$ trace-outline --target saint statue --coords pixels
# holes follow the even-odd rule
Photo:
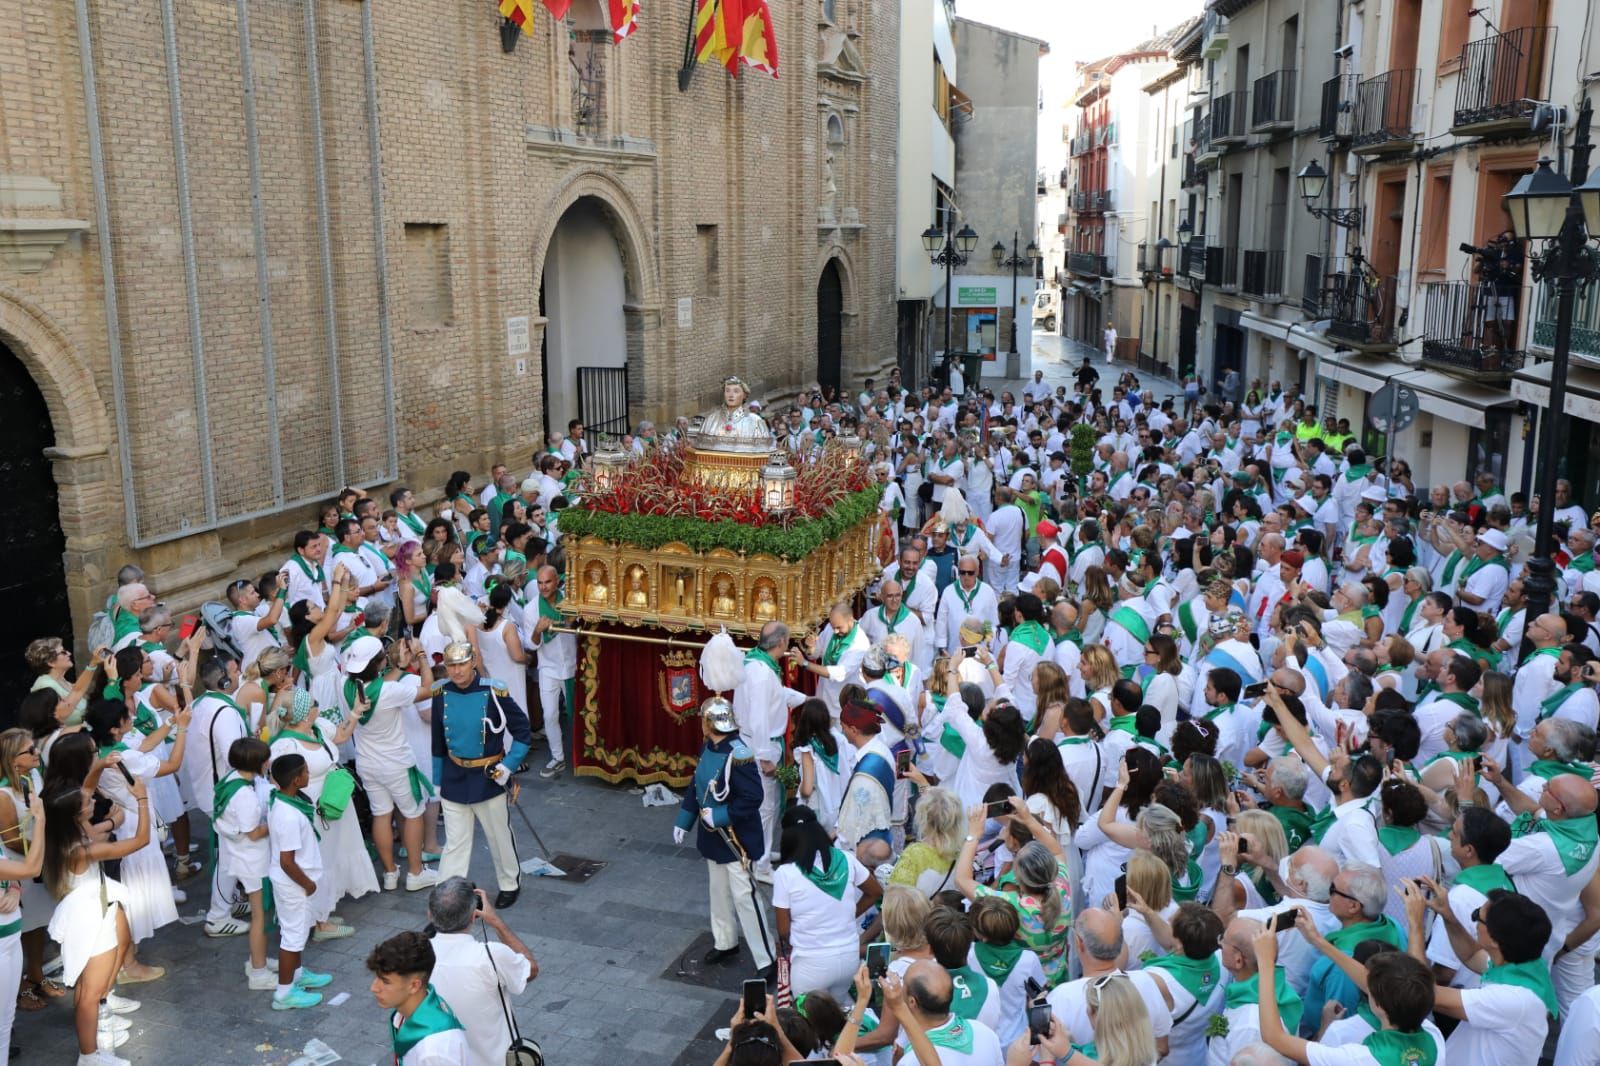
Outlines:
[[[711,604],[711,614],[717,617],[730,618],[734,616],[737,605],[732,593],[732,581],[726,577],[718,577],[714,583],[714,594]]]
[[[752,613],[755,620],[763,622],[774,620],[777,616],[777,605],[773,588],[769,583],[761,582],[756,585],[754,591],[755,602],[752,607]]]
[[[625,599],[626,606],[630,608],[642,609],[648,606],[648,596],[645,584],[645,572],[643,567],[636,565],[628,569],[628,587]]]
[[[731,376],[723,382],[723,406],[706,414],[694,442],[697,448],[715,451],[770,451],[775,440],[762,416],[748,410],[750,390],[742,380]]]
[[[607,588],[604,568],[600,563],[595,562],[590,564],[586,570],[586,586],[584,594],[585,603],[604,605],[607,601]]]

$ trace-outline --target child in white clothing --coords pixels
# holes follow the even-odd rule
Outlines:
[[[278,980],[272,1005],[275,1010],[301,1009],[317,1005],[323,997],[313,990],[330,985],[332,976],[304,970],[299,963],[313,923],[312,896],[317,892],[317,878],[324,874],[317,811],[302,791],[309,783],[310,775],[304,756],[291,752],[279,756],[271,763],[271,775],[276,786],[268,800],[268,821],[270,844],[270,875],[280,930]]]
[[[218,866],[224,880],[237,879],[246,889],[250,905],[248,980],[251,990],[273,990],[278,985],[274,975],[266,966],[266,943],[264,893],[270,867],[268,808],[269,793],[263,776],[271,757],[269,746],[252,736],[235,739],[228,749],[228,760],[232,770],[214,786],[213,826],[218,838]]]

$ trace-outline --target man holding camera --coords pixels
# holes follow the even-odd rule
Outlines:
[[[494,907],[502,909],[515,903],[519,889],[519,863],[510,827],[507,791],[513,770],[525,759],[532,739],[528,718],[500,682],[478,676],[471,644],[458,641],[447,645],[443,656],[447,679],[434,684],[431,716],[433,776],[441,797],[447,840],[438,871],[445,878],[465,876],[470,862],[474,820],[482,826],[494,863],[499,890]]]
[[[1502,231],[1481,248],[1463,242],[1459,250],[1476,257],[1483,291],[1484,339],[1485,347],[1502,351],[1514,348],[1516,340],[1516,301],[1523,271],[1524,255],[1522,248],[1510,231]]]
[[[452,877],[435,886],[428,901],[429,918],[437,933],[431,938],[436,960],[430,981],[438,995],[450,1005],[465,1032],[472,1063],[503,1062],[512,1040],[505,1008],[538,974],[538,963],[529,949],[491,907],[487,894],[465,878]],[[479,917],[499,942],[479,941],[473,934],[472,923]]]

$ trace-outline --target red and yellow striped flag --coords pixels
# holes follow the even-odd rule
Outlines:
[[[526,34],[532,35],[533,31],[533,17],[532,0],[499,0],[498,8],[500,15],[516,24]]]
[[[639,0],[610,0],[610,12],[615,42],[619,43],[638,28]]]
[[[736,77],[742,65],[747,65],[777,77],[778,53],[771,15],[765,0],[700,0],[696,15],[696,53],[700,62],[717,62]]]
[[[741,44],[739,50],[740,57],[744,63],[775,78],[778,76],[778,51],[772,17],[766,0],[743,0]]]

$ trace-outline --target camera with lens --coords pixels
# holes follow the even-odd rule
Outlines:
[[[1497,261],[1503,254],[1502,250],[1495,246],[1497,242],[1491,241],[1488,245],[1480,247],[1464,242],[1459,245],[1459,250],[1464,253],[1481,258],[1489,262]]]

